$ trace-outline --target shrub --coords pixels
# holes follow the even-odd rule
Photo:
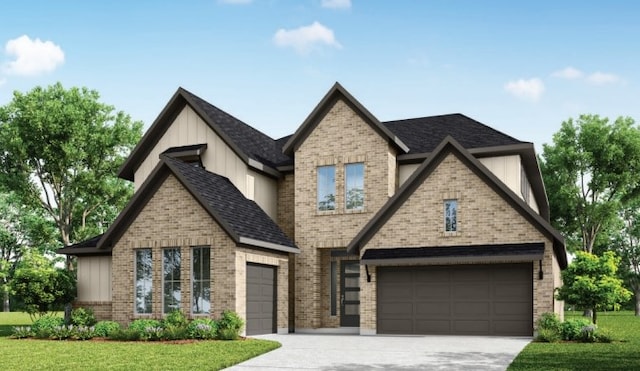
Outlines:
[[[74,333],[75,330],[73,325],[62,325],[58,326],[55,326],[51,331],[49,337],[56,340],[65,340],[71,338]]]
[[[582,328],[591,325],[591,321],[585,318],[573,318],[575,319],[570,319],[566,321],[561,324],[561,329],[562,339],[568,341],[575,340],[579,340]]]
[[[163,327],[185,327],[188,325],[188,321],[185,316],[181,311],[177,310],[172,310],[166,317],[163,321]]]
[[[26,338],[30,337],[34,335],[30,326],[15,326],[17,327],[13,327],[12,336],[13,338],[20,339]]]
[[[540,328],[539,330],[538,328],[538,333],[535,341],[542,342],[554,343],[561,340],[561,337],[560,332],[553,329],[547,328]]]
[[[142,335],[146,328],[153,327],[151,328],[161,327],[161,325],[160,321],[153,319],[139,319],[135,320],[130,324],[128,328],[131,330],[136,331]]]
[[[182,340],[188,338],[187,331],[187,326],[169,326],[164,328],[161,335],[162,339],[167,340]]]
[[[536,324],[538,331],[543,329],[556,331],[557,333],[561,333],[561,323],[559,319],[555,313],[543,313],[538,320]]]
[[[95,326],[95,336],[102,337],[108,337],[113,333],[119,330],[120,330],[121,326],[118,322],[110,321],[99,321]]]
[[[597,341],[597,337],[596,335],[597,329],[596,325],[589,325],[581,328],[580,332],[577,338],[578,341],[592,343]]]
[[[86,308],[77,308],[72,311],[71,316],[71,324],[78,326],[94,326],[97,322],[96,318],[92,309],[90,308],[84,309]]]
[[[236,312],[228,310],[224,310],[218,323],[217,338],[223,340],[234,340],[238,338],[240,331],[244,325],[244,321]]]
[[[43,338],[49,338],[51,335],[54,328],[64,325],[64,320],[63,318],[51,315],[46,315],[39,318],[32,324],[31,328],[33,333],[36,337]]]
[[[194,320],[188,325],[187,330],[187,334],[189,338],[198,339],[215,339],[217,332],[217,322],[209,318],[200,318]]]
[[[610,343],[613,341],[613,337],[611,333],[606,330],[602,329],[598,329],[596,333],[596,337],[598,342],[605,343]]]
[[[163,337],[163,328],[159,326],[154,327],[150,326],[145,328],[140,335],[140,339],[143,340],[150,340],[154,341],[161,340]]]
[[[140,340],[141,336],[140,332],[134,329],[126,328],[124,329],[120,328],[114,331],[109,334],[108,338],[112,340],[121,341],[136,341]]]
[[[95,333],[95,327],[91,326],[84,326],[80,325],[82,326],[76,326],[73,333],[72,337],[75,339],[80,340],[87,340],[91,339],[96,336]]]

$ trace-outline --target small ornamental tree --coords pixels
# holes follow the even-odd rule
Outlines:
[[[24,310],[33,317],[34,315],[41,316],[51,311],[58,310],[75,298],[76,292],[75,280],[71,272],[63,269],[55,268],[52,262],[41,255],[35,254],[29,254],[24,257],[23,261],[15,272],[11,285],[12,293],[16,296],[21,298],[24,303]]]
[[[606,252],[599,257],[590,253],[578,251],[574,259],[567,269],[562,272],[563,286],[558,289],[557,298],[585,310],[592,310],[594,325],[597,320],[596,310],[610,307],[629,300],[632,292],[623,287],[623,282],[616,275],[620,258],[610,251]]]

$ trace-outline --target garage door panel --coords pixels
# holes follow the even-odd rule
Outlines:
[[[247,335],[255,335],[260,334],[273,333],[275,329],[275,287],[276,283],[275,278],[275,267],[250,264],[247,264],[246,275],[246,331]]]
[[[520,264],[469,265],[461,266],[384,267],[378,269],[378,333],[431,334],[510,335],[531,335],[533,326],[532,321],[532,283],[533,273],[532,263]]]
[[[421,299],[437,300],[448,299],[451,295],[451,291],[449,286],[444,285],[440,283],[441,284],[415,284],[414,288],[415,292],[414,294],[416,298]]]
[[[451,321],[447,320],[417,320],[415,323],[415,333],[436,334],[451,334]]]

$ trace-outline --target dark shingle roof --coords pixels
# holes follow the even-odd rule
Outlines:
[[[75,256],[80,255],[109,255],[112,253],[109,251],[101,250],[97,249],[97,245],[98,241],[102,238],[103,234],[100,234],[84,241],[58,249],[56,253],[60,254],[73,255]]]
[[[448,114],[443,115],[384,122],[382,123],[404,142],[408,145],[412,154],[421,153],[428,153],[434,150],[446,136],[451,136],[466,149],[518,144],[523,142],[461,114]]]
[[[269,166],[273,167],[290,161],[289,157],[282,153],[282,146],[277,145],[277,141],[209,103],[195,95],[183,89],[185,94],[189,96],[194,103],[210,118],[238,148],[250,157]]]
[[[246,198],[231,182],[228,178],[209,172],[201,168],[163,156],[163,161],[167,164],[190,191],[203,203],[205,208],[212,213],[219,223],[227,226],[240,240],[249,239],[292,248],[296,248],[294,244],[268,215],[253,201]]]

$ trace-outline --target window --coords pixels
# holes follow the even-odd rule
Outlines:
[[[174,310],[179,310],[181,301],[180,273],[181,265],[181,257],[179,248],[169,248],[163,250],[163,312],[168,313]]]
[[[523,199],[528,205],[530,201],[530,184],[527,177],[524,167],[521,167],[521,192]]]
[[[353,163],[345,165],[345,210],[361,210],[364,206],[364,163]]]
[[[194,247],[192,257],[192,314],[206,314],[210,313],[211,302],[210,301],[210,247]]]
[[[444,216],[445,232],[457,232],[457,200],[444,200]]]
[[[152,253],[151,249],[139,249],[135,251],[135,313],[142,314],[152,313]]]
[[[330,316],[337,316],[337,278],[338,280],[337,273],[337,261],[331,261],[330,266]]]
[[[317,209],[320,211],[335,210],[335,192],[336,188],[335,183],[335,166],[322,166],[317,168]]]

